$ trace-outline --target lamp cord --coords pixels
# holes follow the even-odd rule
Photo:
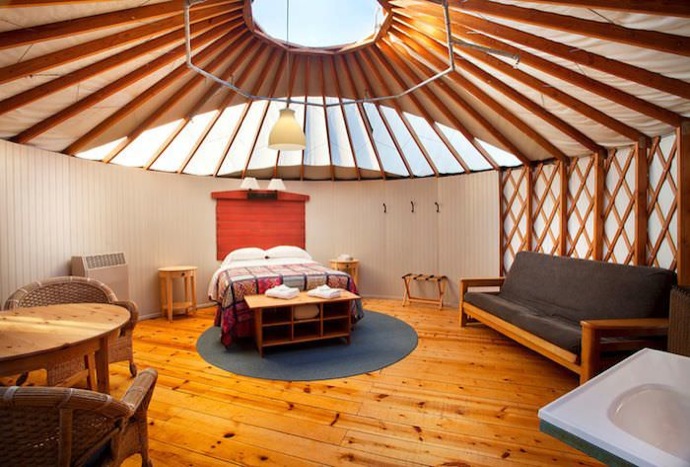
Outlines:
[[[286,42],[287,64],[288,81],[287,96],[287,101],[286,108],[289,108],[290,103],[291,89],[291,74],[290,45],[289,38],[290,2],[289,0],[286,0]]]

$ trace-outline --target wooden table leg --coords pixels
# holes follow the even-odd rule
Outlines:
[[[105,394],[109,394],[109,358],[108,347],[110,335],[106,335],[99,338],[99,347],[95,355],[98,386],[98,391]]]
[[[197,307],[196,286],[196,271],[192,271],[190,275],[191,275],[191,291],[192,311],[196,312]]]
[[[168,321],[173,321],[173,281],[171,275],[166,275],[165,281],[166,295],[166,312]]]

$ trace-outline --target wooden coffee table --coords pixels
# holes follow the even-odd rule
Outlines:
[[[301,292],[299,296],[288,300],[269,297],[262,295],[245,296],[246,304],[254,311],[255,333],[256,344],[260,354],[263,358],[264,349],[268,347],[337,338],[345,338],[348,344],[350,343],[351,317],[351,302],[360,297],[352,293],[342,290],[340,297],[328,299],[309,296],[306,292]],[[315,315],[300,319],[300,315],[304,310],[303,305],[315,305],[318,311]]]

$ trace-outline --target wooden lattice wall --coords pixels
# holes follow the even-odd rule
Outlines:
[[[502,222],[501,243],[502,273],[509,269],[516,253],[521,249],[588,259],[599,259],[615,263],[651,265],[676,270],[678,261],[678,218],[679,190],[677,161],[678,157],[678,132],[665,137],[653,139],[648,147],[643,143],[610,151],[605,155],[596,154],[563,162],[553,161],[501,171],[501,214]]]

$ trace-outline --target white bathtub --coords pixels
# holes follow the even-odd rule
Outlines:
[[[539,419],[576,438],[618,458],[639,466],[690,467],[690,358],[650,349],[644,349],[539,410]]]

